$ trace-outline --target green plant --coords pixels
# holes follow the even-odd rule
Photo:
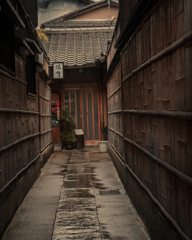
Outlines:
[[[60,135],[61,135],[61,140],[66,143],[70,143],[73,142],[73,143],[78,139],[76,139],[74,130],[73,130],[69,132],[65,131],[62,131]]]
[[[62,126],[62,130],[66,131],[70,131],[75,129],[75,123],[74,116],[74,112],[71,112],[69,108],[69,106],[66,106],[62,108],[60,114],[60,118]]]
[[[69,108],[69,106],[66,106],[61,109],[60,117],[62,130],[60,136],[61,134],[61,141],[63,141],[65,143],[75,142],[76,140],[74,129],[75,129],[75,123],[74,112],[71,112]]]

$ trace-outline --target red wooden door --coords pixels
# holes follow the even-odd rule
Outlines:
[[[100,132],[100,119],[99,96],[98,89],[96,88],[73,89],[69,89],[65,88],[63,92],[63,106],[68,105],[71,110],[75,113],[75,125],[76,129],[82,129],[84,133],[84,137],[85,143],[86,145],[97,144],[100,139],[101,139]]]

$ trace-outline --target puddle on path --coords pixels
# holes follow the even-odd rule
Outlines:
[[[61,199],[58,210],[59,209],[62,209],[67,212],[71,212],[74,213],[76,211],[88,211],[93,212],[91,211],[96,211],[95,204],[95,202],[93,198],[66,198],[62,200]]]
[[[82,188],[76,189],[68,189],[66,188],[64,192],[64,196],[68,198],[94,198],[95,196],[91,193],[90,189],[80,189]]]
[[[87,174],[85,175],[67,175],[64,181],[64,187],[67,188],[90,188],[92,187],[103,190],[107,188],[104,187],[104,184],[100,183],[100,179],[99,181],[93,174]]]
[[[91,168],[89,164],[85,163],[86,164],[77,164],[73,165],[73,164],[68,166],[68,170],[67,173],[70,174],[76,174],[80,173],[78,174],[85,173],[91,173]]]

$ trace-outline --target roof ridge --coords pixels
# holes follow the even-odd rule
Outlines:
[[[63,29],[68,30],[66,29],[88,28],[97,28],[102,27],[106,28],[111,27],[115,27],[117,19],[115,18],[111,20],[106,19],[101,21],[102,20],[97,20],[97,19],[89,21],[84,20],[78,21],[68,20],[64,22],[60,22],[45,24],[44,27],[45,31],[47,29]]]

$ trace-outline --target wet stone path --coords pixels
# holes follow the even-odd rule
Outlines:
[[[139,239],[144,240],[149,238],[136,212],[127,196],[113,164],[108,154],[91,151],[84,152],[82,151],[74,151],[71,155],[64,180],[57,210],[53,233],[52,240],[75,239],[82,239],[86,240],[97,239],[111,239],[118,240],[122,239],[135,240]]]

